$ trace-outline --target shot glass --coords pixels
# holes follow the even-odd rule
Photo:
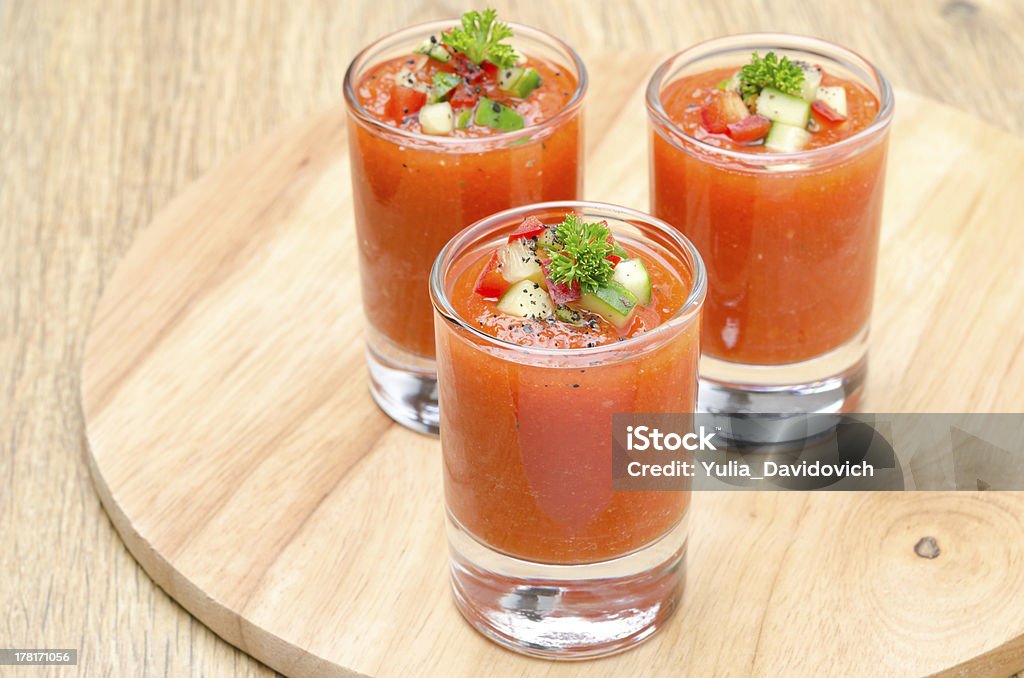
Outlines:
[[[518,652],[543,657],[572,659],[605,655],[632,647],[661,627],[678,604],[683,585],[689,491],[618,491],[613,485],[613,414],[693,412],[696,400],[701,310],[707,286],[703,264],[694,247],[674,227],[633,209],[591,202],[559,202],[525,206],[489,216],[458,234],[440,253],[431,272],[430,289],[434,306],[441,413],[441,437],[452,585],[456,604],[467,620],[487,637]],[[472,266],[493,250],[529,215],[548,223],[560,222],[568,210],[588,221],[606,220],[617,242],[682,280],[681,291],[666,307],[666,321],[642,334],[592,348],[540,348],[505,342],[483,332],[458,310],[463,295],[473,294]]]
[[[356,55],[344,79],[344,98],[348,112],[349,149],[363,307],[366,320],[366,343],[371,392],[378,405],[396,421],[415,430],[436,433],[438,421],[433,329],[428,290],[429,269],[441,247],[458,231],[486,215],[521,204],[549,200],[577,198],[582,190],[582,103],[587,87],[587,74],[582,60],[567,44],[537,29],[511,23],[516,37],[510,42],[521,52],[559,65],[577,83],[570,100],[554,117],[516,131],[469,138],[425,135],[390,126],[367,113],[356,94],[366,73],[382,61],[410,52],[410,48],[456,25],[456,21],[441,21],[411,27],[380,39]]]
[[[709,287],[703,322],[700,410],[718,413],[776,413],[843,412],[856,408],[866,374],[869,330],[882,209],[889,125],[893,114],[893,94],[889,82],[875,66],[853,52],[823,40],[783,34],[751,34],[714,39],[682,51],[661,64],[649,82],[646,98],[650,127],[651,213],[680,228],[701,252],[708,270]],[[756,50],[821,65],[826,72],[865,87],[877,100],[877,113],[861,131],[831,145],[791,153],[758,153],[721,147],[688,133],[666,106],[665,91],[683,78],[723,67],[738,69]]]

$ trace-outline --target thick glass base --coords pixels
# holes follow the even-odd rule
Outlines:
[[[698,403],[698,411],[709,415],[729,415],[728,424],[735,440],[763,443],[782,442],[804,438],[822,432],[808,429],[808,425],[828,427],[830,418],[809,419],[799,415],[812,414],[839,414],[854,411],[860,402],[867,371],[867,334],[866,329],[859,337],[836,350],[814,359],[794,364],[767,366],[732,363],[705,356],[701,358]],[[743,414],[760,415],[752,418],[749,430],[743,428]]]
[[[369,373],[369,387],[372,396],[380,408],[397,423],[415,431],[437,435],[439,430],[437,379],[433,361],[407,354],[387,344],[383,337],[368,337],[366,354]]]
[[[609,561],[580,565],[556,565],[535,563],[504,555],[479,543],[449,516],[448,529],[451,558],[451,578],[456,606],[471,625],[487,637],[505,647],[524,654],[551,659],[586,659],[622,652],[647,639],[666,622],[679,603],[684,583],[684,565],[687,528],[685,519],[657,541],[640,550]]]

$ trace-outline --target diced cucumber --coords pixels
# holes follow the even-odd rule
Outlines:
[[[584,321],[583,315],[578,311],[566,305],[558,305],[555,310],[554,313],[555,318],[563,322],[575,325],[581,325]]]
[[[554,245],[555,239],[555,228],[551,227],[547,227],[537,238],[537,247],[541,249],[549,249]]]
[[[582,292],[579,304],[585,309],[600,315],[617,327],[623,327],[630,322],[637,304],[637,298],[627,289],[618,282],[611,280],[594,292]]]
[[[811,138],[811,134],[802,127],[775,122],[773,123],[765,140],[765,148],[780,152],[796,152],[803,148]]]
[[[499,88],[520,98],[525,98],[541,85],[541,77],[537,70],[531,67],[524,68],[518,67],[501,70],[498,80]]]
[[[423,106],[418,113],[418,117],[421,128],[425,134],[436,135],[448,135],[452,133],[454,126],[454,117],[451,105],[447,102],[439,102],[441,103],[428,104]]]
[[[802,69],[804,77],[801,87],[801,98],[807,101],[814,101],[816,93],[822,80],[822,71],[820,67],[803,61],[797,61],[796,64]]]
[[[432,80],[433,84],[430,93],[430,100],[432,104],[442,100],[456,87],[462,82],[462,78],[455,74],[442,71],[434,72]]]
[[[804,99],[788,95],[774,88],[764,88],[759,94],[756,105],[757,113],[766,117],[775,122],[780,122],[787,125],[803,128],[807,125],[810,115],[810,103]]]
[[[621,259],[625,259],[629,258],[627,252],[617,241],[613,241],[611,254],[620,257]]]
[[[521,67],[505,68],[501,70],[498,77],[498,85],[501,90],[505,91],[509,91],[513,85],[517,82],[525,70]]]
[[[426,55],[442,63],[446,63],[451,59],[451,55],[436,38],[436,36],[431,36],[418,46],[414,51],[414,53]]]
[[[717,88],[724,91],[739,91],[740,87],[740,71],[736,71],[731,77],[718,83]]]
[[[521,98],[526,98],[535,90],[539,88],[542,84],[542,80],[538,71],[531,67],[527,67],[522,76],[515,85],[512,93]]]
[[[528,280],[522,280],[510,287],[497,303],[497,309],[504,313],[522,318],[543,319],[550,318],[555,312],[554,304],[545,289],[535,282]]]
[[[481,97],[478,102],[474,118],[474,123],[502,131],[514,131],[525,127],[524,117],[508,106],[485,97]]]
[[[472,108],[463,108],[457,116],[455,122],[455,127],[461,129],[468,127],[472,120],[472,116],[473,112]]]
[[[638,302],[643,305],[650,303],[652,289],[649,275],[642,261],[638,258],[623,260],[615,267],[612,280],[620,284],[635,296]]]
[[[848,115],[846,92],[844,86],[834,86],[832,87],[819,87],[816,96],[816,100],[820,100],[829,105],[835,111],[844,117]]]
[[[426,93],[428,89],[428,85],[424,82],[420,81],[412,70],[408,68],[402,68],[395,74],[395,83],[401,86],[409,88],[417,91]]]
[[[503,277],[510,283],[518,282],[524,280],[530,280],[534,282],[543,283],[545,279],[540,262],[535,252],[527,243],[526,239],[517,239],[503,246],[499,251],[499,260]]]

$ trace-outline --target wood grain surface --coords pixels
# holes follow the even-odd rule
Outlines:
[[[487,642],[463,623],[449,598],[441,505],[439,443],[391,424],[368,397],[362,365],[362,318],[359,306],[343,111],[337,107],[271,136],[201,179],[157,215],[111,278],[95,316],[84,359],[82,387],[90,463],[104,506],[129,548],[157,583],[218,634],[286,674],[408,676],[424,669],[450,676],[505,675],[632,675],[686,666],[695,674],[919,675],[958,670],[968,675],[1001,675],[1024,664],[1024,493],[785,495],[700,492],[694,499],[687,591],[678,616],[644,647],[601,662],[557,666],[518,657]],[[878,411],[1019,408],[1024,402],[1024,366],[1018,361],[1024,323],[1002,326],[1005,309],[1024,305],[1024,279],[1014,273],[1014,256],[1024,249],[1024,230],[1005,231],[1000,215],[1024,212],[1024,143],[943,106],[898,89],[878,289],[868,400]],[[641,207],[646,201],[643,86],[628,74],[650,69],[663,55],[625,52],[593,57],[594,101],[622,101],[620,108],[593,106],[588,119],[594,131],[587,184],[589,196]],[[944,553],[934,561],[918,557],[913,546],[923,537],[935,537]],[[985,370],[966,357],[969,344],[984,354]]]
[[[87,330],[100,294],[137,231],[189,183],[256,138],[335,101],[345,65],[366,39],[418,21],[458,14],[463,5],[445,2],[147,2],[0,2],[0,538],[0,646],[79,647],[81,675],[272,675],[272,671],[217,638],[156,587],[128,554],[102,510],[87,475],[77,379]],[[508,16],[552,30],[578,46],[587,58],[615,48],[678,49],[698,39],[747,30],[782,30],[819,35],[855,48],[879,63],[896,83],[958,107],[1013,132],[1024,133],[1024,89],[1018,76],[1024,66],[1024,6],[1016,0],[858,3],[837,0],[757,2],[545,2],[494,3]],[[933,242],[924,228],[906,248],[939,256],[946,242]],[[911,345],[899,362],[935,371],[937,354],[917,354]],[[1006,383],[956,395],[984,408]],[[982,363],[989,356],[971,347],[972,329],[965,325],[958,339]],[[11,675],[64,675],[27,668]],[[1011,323],[1016,309],[1009,308],[1003,324]]]

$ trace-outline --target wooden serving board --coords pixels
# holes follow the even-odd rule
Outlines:
[[[968,493],[845,494],[701,493],[694,498],[686,593],[680,613],[651,642],[617,657],[569,665],[528,659],[500,649],[470,629],[451,602],[448,588],[438,441],[393,425],[373,404],[366,386],[343,111],[334,109],[284,130],[244,152],[187,189],[144,230],[105,291],[88,344],[82,383],[92,476],[107,511],[131,552],[159,585],[224,639],[288,675],[655,675],[917,675],[948,670],[959,675],[1006,675],[1024,667],[1024,494]],[[1018,265],[1024,246],[1024,144],[976,120],[903,91],[898,94],[866,402],[875,411],[1007,411],[1024,405],[1024,280]],[[660,56],[590,60],[594,81],[588,111],[588,197],[646,208],[646,130],[640,73],[648,73]],[[913,547],[924,536],[935,537],[942,552],[935,560],[916,556]]]

